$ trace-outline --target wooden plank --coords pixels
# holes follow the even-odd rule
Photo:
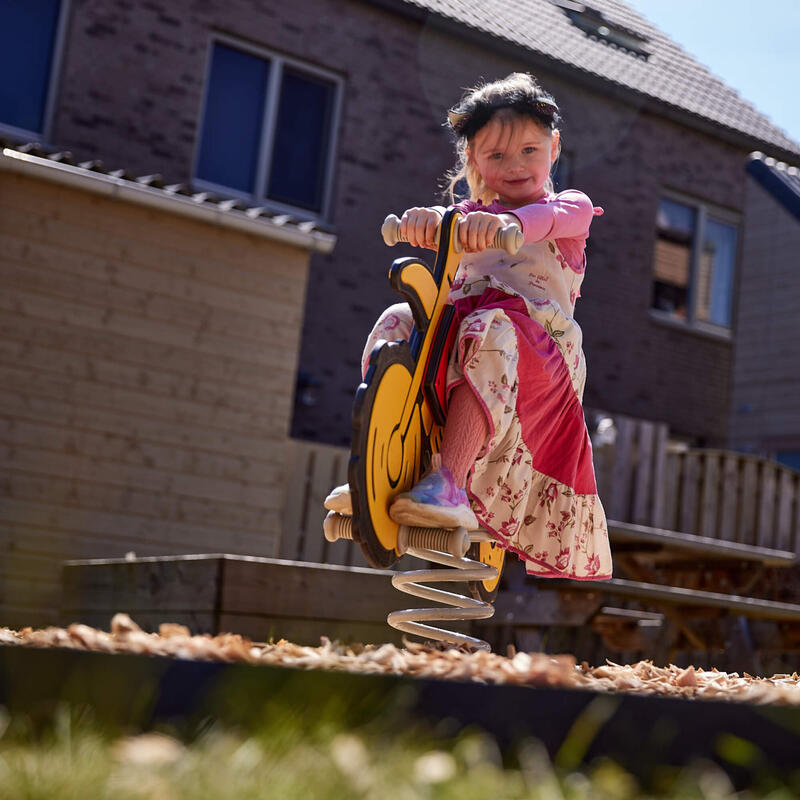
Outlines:
[[[796,493],[796,476],[793,471],[785,468],[779,468],[777,509],[775,527],[774,546],[784,550],[792,548],[792,516],[793,504],[797,502]]]
[[[67,531],[15,524],[4,524],[0,533],[0,572],[7,570],[10,574],[19,573],[20,558],[37,559],[41,569],[46,569],[59,574],[65,561],[80,559],[121,558],[130,552],[136,552],[141,556],[154,556],[177,555],[176,546],[167,544],[144,543],[134,536],[121,536],[114,533],[99,534],[80,531]]]
[[[689,451],[684,454],[682,459],[681,492],[679,519],[679,530],[689,533],[696,534],[698,529],[698,503],[700,476],[700,455],[695,451]]]
[[[193,274],[166,273],[150,265],[136,264],[120,259],[103,258],[84,253],[78,253],[63,246],[0,232],[0,251],[6,261],[14,261],[39,269],[56,271],[103,282],[112,282],[115,286],[159,295],[163,298],[182,303],[188,298],[233,312],[241,311],[256,316],[269,316],[289,322],[302,307],[298,300],[296,287],[294,291],[295,304],[291,302],[293,296],[285,292],[281,295],[252,293],[238,289],[216,286],[198,281]]]
[[[586,625],[600,607],[602,600],[601,593],[571,592],[567,590],[556,592],[548,592],[531,579],[523,587],[513,590],[499,593],[494,603],[495,615],[491,618],[481,621],[481,625],[489,628],[510,625],[515,626],[550,626],[554,625],[577,626]]]
[[[164,370],[158,360],[148,361],[140,356],[128,364],[113,353],[103,358],[92,348],[78,352],[66,350],[62,347],[44,347],[4,336],[0,341],[0,362],[70,378],[88,379],[100,384],[120,386],[127,389],[144,391],[148,394],[173,400],[192,401],[215,407],[223,406],[248,411],[261,406],[265,393],[270,392],[288,400],[292,390],[288,375],[276,369],[269,381],[251,380],[248,386],[225,380],[208,379],[200,372],[189,374]]]
[[[634,427],[634,421],[624,416],[619,416],[614,418],[617,431],[614,451],[613,468],[612,472],[613,482],[611,487],[609,505],[607,513],[614,518],[628,520],[630,511],[630,492],[632,468],[632,450]]]
[[[740,482],[741,487],[737,529],[737,541],[749,544],[756,544],[756,527],[757,493],[758,485],[757,481],[758,464],[756,460],[747,457],[741,467]]]
[[[294,304],[279,304],[267,299],[257,315],[246,312],[244,302],[239,310],[213,307],[197,288],[191,294],[194,300],[159,295],[153,289],[145,290],[119,286],[116,282],[85,277],[63,268],[63,261],[70,262],[69,258],[62,259],[55,267],[38,265],[26,258],[24,263],[11,259],[5,253],[0,268],[5,289],[12,287],[26,293],[33,293],[92,307],[108,308],[153,321],[167,321],[178,327],[183,327],[195,331],[199,329],[240,342],[242,347],[248,347],[251,341],[269,342],[287,337],[287,329],[280,330],[281,325],[296,328],[301,324],[302,313],[299,302]]]
[[[399,593],[391,584],[391,571],[263,559],[225,557],[219,608],[230,614],[260,614],[298,619],[353,621],[384,620],[391,611],[403,608],[423,607],[431,602]]]
[[[654,446],[652,488],[652,504],[650,518],[645,520],[645,524],[649,524],[658,527],[665,527],[665,519],[666,483],[668,426],[664,423],[657,423],[655,427],[653,448]]]
[[[797,556],[791,551],[784,551],[732,542],[685,533],[632,524],[614,520],[608,520],[608,529],[613,552],[613,546],[636,544],[644,545],[642,553],[658,552],[653,548],[662,548],[666,551],[687,554],[699,559],[714,561],[750,561],[757,562],[770,566],[790,566],[797,562]]]
[[[242,247],[223,236],[225,249],[217,254],[212,250],[208,226],[203,224],[196,242],[204,252],[193,252],[168,246],[165,237],[167,226],[157,224],[136,228],[129,219],[123,222],[119,235],[112,235],[108,208],[104,209],[104,224],[102,233],[98,236],[96,227],[90,229],[80,224],[71,224],[59,218],[42,218],[42,204],[49,204],[49,190],[33,200],[30,210],[21,207],[22,196],[15,193],[11,204],[5,203],[0,193],[0,232],[23,237],[30,240],[48,242],[59,248],[83,254],[90,254],[114,262],[119,261],[147,267],[166,273],[190,277],[202,284],[217,286],[292,302],[303,292],[307,275],[305,267],[307,254],[273,242],[255,247],[248,236],[247,246]],[[139,234],[149,232],[155,233],[155,240],[131,239],[133,231]],[[72,204],[61,204],[57,210],[58,215],[71,212]],[[247,235],[226,231],[233,238]],[[84,216],[83,223],[93,222],[92,218]]]
[[[101,434],[73,427],[67,428],[42,420],[29,421],[15,418],[12,424],[6,424],[2,431],[3,441],[15,449],[26,449],[45,461],[52,455],[56,457],[65,454],[95,463],[108,462],[162,476],[166,480],[175,475],[187,476],[194,475],[202,479],[245,481],[253,485],[274,486],[282,484],[285,473],[283,447],[276,443],[261,454],[261,459],[234,453],[209,453],[193,446],[193,442],[184,442],[182,446],[171,446],[112,433]],[[75,470],[59,474],[73,475],[86,473]]]
[[[169,493],[137,490],[125,485],[109,485],[83,477],[63,477],[38,473],[34,474],[0,468],[0,475],[9,503],[19,500],[59,507],[77,508],[89,512],[94,511],[127,513],[143,520],[149,519],[178,520],[213,530],[226,529],[240,530],[262,536],[278,529],[280,510],[277,506],[256,508],[233,503],[224,503],[206,498],[192,498]]]
[[[712,538],[717,536],[718,495],[719,491],[719,457],[716,452],[703,453],[702,476],[702,493],[700,503],[700,524],[697,533],[703,536]]]
[[[665,470],[663,495],[661,511],[661,517],[662,523],[656,527],[674,530],[678,528],[680,492],[680,475],[682,463],[682,455],[677,453],[667,453],[665,460]]]
[[[62,608],[67,609],[105,609],[113,613],[114,609],[134,614],[141,609],[163,612],[215,612],[219,607],[219,586],[222,561],[221,556],[203,554],[195,556],[140,558],[131,561],[105,559],[67,562],[63,569],[63,593]]]
[[[613,461],[615,449],[614,444],[606,442],[599,446],[595,446],[593,441],[593,461],[598,491],[598,495],[604,503],[610,502],[613,480],[613,471],[614,465]]]
[[[108,314],[109,305],[96,306],[28,291],[5,285],[0,300],[0,308],[10,313],[20,313],[41,320],[89,328],[100,333],[107,331],[157,344],[186,348],[195,347],[201,352],[224,357],[243,359],[263,368],[291,369],[295,359],[297,329],[288,328],[277,336],[277,342],[283,342],[285,346],[265,346],[254,339],[244,343],[221,334],[207,331],[200,327],[192,328],[175,324],[169,320],[148,318],[116,309],[113,314]]]
[[[234,358],[201,352],[191,346],[181,347],[150,341],[105,330],[101,338],[90,328],[72,326],[55,320],[19,316],[10,311],[0,317],[0,334],[4,339],[33,347],[40,347],[56,353],[79,355],[90,353],[96,358],[116,361],[123,365],[148,364],[173,375],[194,378],[200,376],[212,385],[219,383],[265,391],[287,388],[283,369],[267,370],[254,369],[252,363],[243,357]]]
[[[670,587],[622,579],[613,579],[606,581],[596,581],[587,586],[587,582],[565,582],[560,580],[542,581],[543,587],[562,590],[568,585],[572,588],[588,590],[605,592],[633,599],[683,606],[722,610],[751,618],[769,619],[779,621],[800,622],[800,605],[677,587]]]
[[[222,480],[199,475],[189,475],[135,466],[97,457],[87,458],[26,447],[14,447],[0,443],[0,461],[7,469],[57,477],[63,475],[78,475],[87,480],[104,484],[172,495],[190,497],[196,500],[206,499],[226,504],[241,504],[255,508],[280,508],[283,490],[281,485],[251,482],[241,479]]]
[[[251,431],[225,431],[189,423],[178,419],[161,419],[114,407],[105,408],[87,403],[76,405],[63,396],[46,396],[38,392],[22,393],[18,388],[7,390],[0,386],[0,413],[22,420],[39,421],[45,419],[51,424],[132,438],[148,442],[160,442],[171,447],[185,447],[188,442],[200,450],[223,454],[233,452],[249,457],[262,456],[284,441],[284,436],[267,436]]]
[[[287,478],[285,489],[281,531],[280,557],[285,559],[300,560],[301,543],[300,538],[302,522],[305,507],[309,467],[307,457],[308,451],[302,441],[289,439],[287,451]]]
[[[323,535],[323,522],[327,512],[324,508],[323,503],[325,498],[332,488],[331,482],[335,467],[334,463],[335,455],[330,448],[316,447],[313,451],[313,457],[311,461],[311,470],[303,522],[304,538],[302,556],[302,560],[308,562],[324,562],[326,540]]]
[[[739,501],[739,463],[735,454],[727,453],[723,456],[722,463],[718,531],[719,538],[728,541],[738,541],[737,536],[736,514]]]
[[[199,403],[154,396],[140,390],[134,391],[111,385],[100,385],[95,382],[33,371],[25,368],[0,364],[0,386],[11,387],[18,393],[59,400],[67,399],[77,406],[106,409],[117,409],[152,418],[168,420],[199,427],[207,426],[213,429],[238,433],[248,432],[277,439],[285,435],[288,396],[267,398],[258,409],[242,410],[220,408]]]
[[[774,464],[765,460],[761,461],[760,468],[758,500],[756,544],[763,546],[771,546],[775,538],[776,485],[776,470]]]
[[[632,516],[631,521],[638,524],[647,524],[651,517],[651,504],[653,491],[652,480],[652,471],[655,441],[655,424],[641,420],[636,423],[637,433],[635,471],[633,478]]]
[[[321,487],[323,493],[320,505],[332,488],[341,484],[347,482],[347,463],[349,459],[349,451],[345,448],[337,448],[332,454],[331,468],[325,485]],[[323,561],[330,564],[349,565],[352,549],[355,543],[344,540],[331,543],[323,539]],[[322,523],[320,523],[319,537],[322,538]],[[323,521],[326,514],[323,510]]]
[[[27,231],[23,226],[26,219],[34,229],[52,237],[68,238],[68,232],[73,232],[70,239],[80,251],[98,248],[110,241],[126,246],[120,250],[127,255],[142,247],[160,248],[176,255],[183,254],[223,263],[232,261],[244,268],[265,272],[265,248],[276,256],[275,263],[269,265],[277,274],[289,278],[298,261],[308,256],[302,247],[272,241],[265,247],[264,241],[249,234],[153,209],[105,198],[73,188],[25,178],[18,179],[4,176],[4,188],[11,190],[0,195],[1,220],[15,213],[21,224],[10,230]],[[302,282],[302,277],[294,274],[295,281]],[[102,228],[96,223],[100,217],[103,221]]]
[[[274,555],[277,542],[277,530],[255,533],[232,528],[210,527],[168,519],[151,519],[122,511],[110,512],[94,511],[87,513],[85,509],[78,509],[68,506],[39,503],[23,500],[17,500],[4,506],[3,517],[8,524],[51,529],[66,532],[83,532],[106,538],[111,549],[116,541],[131,538],[137,539],[142,548],[155,547],[170,547],[175,552],[197,551],[216,552],[223,546],[227,552],[266,555]]]
[[[793,519],[793,551],[800,556],[800,477],[796,477],[795,482],[795,497]]]
[[[384,620],[364,621],[348,621],[313,619],[297,619],[289,617],[272,617],[257,615],[227,614],[222,613],[219,622],[219,632],[232,632],[262,642],[284,638],[298,645],[318,646],[323,636],[331,640],[346,643],[376,644],[391,643],[401,646],[404,634],[389,626]],[[453,623],[451,629],[455,630],[459,623]]]

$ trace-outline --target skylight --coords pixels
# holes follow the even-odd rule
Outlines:
[[[553,4],[561,8],[572,23],[592,39],[599,41],[615,49],[619,49],[638,57],[647,58],[651,52],[647,45],[649,39],[634,31],[607,19],[602,12],[576,0],[550,0]]]

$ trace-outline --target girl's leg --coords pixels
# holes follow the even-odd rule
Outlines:
[[[379,340],[395,341],[401,339],[409,339],[413,326],[413,317],[408,303],[399,303],[391,306],[382,313],[374,325],[367,339],[362,355],[361,363],[362,377],[366,375],[370,354]],[[324,507],[328,510],[347,515],[352,515],[352,503],[348,483],[334,488],[324,502]]]
[[[466,487],[466,479],[489,435],[489,429],[483,409],[472,391],[466,383],[462,383],[453,392],[449,401],[447,419],[444,431],[441,449],[442,463],[450,472],[458,488]]]
[[[398,303],[389,307],[380,315],[368,337],[362,355],[361,365],[363,378],[365,376],[369,363],[369,358],[375,346],[379,340],[393,341],[410,338],[413,327],[413,317],[410,307],[407,303]]]
[[[478,528],[478,522],[470,506],[465,490],[466,478],[489,434],[489,429],[483,410],[471,390],[466,384],[461,384],[453,393],[450,400],[440,456],[432,462],[432,472],[423,478],[409,491],[398,495],[390,508],[390,516],[398,523],[417,526]]]

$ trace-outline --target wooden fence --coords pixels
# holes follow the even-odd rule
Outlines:
[[[593,450],[598,489],[609,519],[624,522],[800,553],[800,473],[770,460],[736,452],[710,449],[690,449],[669,441],[667,424],[613,415],[613,436],[598,436]],[[280,557],[298,560],[364,566],[365,562],[357,546],[340,542],[330,545],[322,537],[323,501],[331,487],[346,480],[349,449],[294,440],[290,449],[289,483]]]
[[[322,525],[326,512],[322,503],[332,487],[347,482],[347,467],[350,453],[348,448],[292,439],[287,452],[287,488],[280,553],[281,558],[299,561],[357,566],[368,566],[358,545],[352,542],[329,543],[323,538]]]
[[[764,458],[727,451],[708,449],[690,449],[667,454],[664,487],[663,526],[675,530],[689,532],[708,537],[800,553],[800,473]]]

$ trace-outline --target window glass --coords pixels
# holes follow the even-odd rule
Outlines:
[[[687,319],[690,293],[692,249],[696,222],[696,211],[691,207],[666,199],[661,201],[657,217],[657,234],[654,261],[653,307],[681,319]]]
[[[270,62],[266,60],[218,43],[214,45],[207,93],[197,170],[198,177],[219,184],[250,193],[254,192],[254,183],[262,132],[262,124]]]
[[[559,192],[570,188],[569,184],[571,179],[571,159],[570,154],[562,150],[557,160],[551,173],[555,192]]]
[[[283,72],[267,196],[274,200],[320,212],[322,207],[326,165],[333,107],[334,84],[323,79],[285,67]]]
[[[800,450],[796,450],[794,451],[779,451],[776,455],[776,459],[779,463],[792,468],[800,472]]]
[[[706,221],[703,245],[701,249],[698,267],[698,300],[696,308],[697,318],[720,325],[729,325],[732,296],[737,237],[737,229],[733,226],[708,218]]]
[[[28,131],[43,132],[44,119],[60,4],[57,0],[37,0],[33,3],[20,0],[0,0],[0,74],[4,77],[0,82],[0,122]]]

